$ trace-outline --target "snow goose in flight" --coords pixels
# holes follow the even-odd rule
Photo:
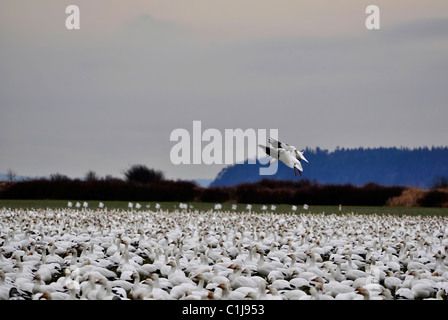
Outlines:
[[[268,140],[271,145],[275,148],[281,148],[291,153],[295,156],[297,160],[301,161],[302,160],[306,162],[308,162],[308,160],[303,156],[304,151],[299,151],[296,147],[279,141],[272,138],[269,138]]]
[[[263,149],[266,153],[267,155],[272,157],[273,158],[270,163],[271,164],[275,163],[274,162],[279,160],[289,167],[294,169],[295,176],[297,176],[296,168],[297,169],[298,169],[300,175],[302,175],[303,168],[300,162],[295,156],[294,154],[282,148],[274,148],[265,146],[260,144],[259,147]]]

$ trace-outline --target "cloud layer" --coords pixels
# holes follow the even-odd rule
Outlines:
[[[333,36],[326,33],[305,35],[284,32],[253,36],[216,38],[205,32],[201,34],[193,23],[162,20],[147,12],[134,12],[123,15],[111,14],[120,23],[110,24],[100,32],[89,32],[88,12],[79,33],[52,32],[52,21],[34,29],[9,21],[9,29],[2,28],[0,54],[0,172],[10,168],[22,175],[45,175],[57,172],[79,177],[91,169],[102,175],[118,175],[131,164],[142,163],[164,171],[169,178],[213,178],[223,166],[175,166],[170,163],[169,152],[174,143],[169,141],[170,132],[177,128],[191,129],[193,120],[201,120],[204,128],[230,128],[279,129],[279,138],[296,145],[332,149],[336,147],[417,146],[446,145],[448,111],[445,67],[448,63],[448,19],[439,17],[419,19],[387,24],[377,31],[342,32]],[[218,26],[209,21],[205,25]]]

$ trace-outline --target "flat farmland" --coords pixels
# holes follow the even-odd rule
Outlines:
[[[332,206],[309,205],[308,209],[304,209],[303,204],[297,204],[295,210],[293,210],[293,205],[278,204],[250,204],[251,210],[247,209],[248,204],[242,204],[222,203],[220,211],[226,211],[261,212],[284,213],[313,213],[336,214],[352,213],[361,214],[375,214],[406,215],[448,215],[448,208],[432,207],[390,207],[386,206],[380,207],[358,206],[342,206],[340,211],[338,205]],[[0,200],[0,208],[23,209],[29,208],[40,209],[47,209],[68,208],[69,201],[75,209],[77,201],[82,209],[84,202],[86,202],[89,209],[99,209],[100,202],[104,204],[104,208],[130,210],[129,203],[132,203],[132,210],[144,210],[148,209],[155,210],[157,202],[134,202],[120,201],[60,200]],[[193,210],[204,211],[215,210],[216,203],[189,202],[183,204],[188,206],[188,210]],[[160,208],[164,210],[175,210],[180,209],[180,202],[158,202]],[[139,209],[135,208],[138,203],[141,207]],[[233,210],[232,205],[237,207]]]
[[[102,209],[99,202],[71,201],[72,207],[68,207],[68,201],[2,201],[0,211],[0,299],[73,300],[128,300],[353,300],[368,299],[395,300],[446,299],[448,288],[448,217],[445,209],[345,207],[310,207],[297,206],[295,212],[290,205],[254,205],[249,209],[246,204],[233,204],[104,202]]]

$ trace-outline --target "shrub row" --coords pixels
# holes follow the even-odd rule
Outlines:
[[[52,180],[40,179],[42,180],[24,181],[13,183],[0,192],[0,198],[7,199],[50,199],[95,200],[134,201],[193,201],[197,193],[197,184],[187,181],[174,181],[164,180],[143,184],[132,182],[127,182],[119,180],[102,181],[60,180]]]
[[[399,195],[406,189],[405,187],[395,186],[388,187],[376,185],[371,183],[361,187],[355,186],[349,184],[341,185],[322,185],[304,180],[296,182],[269,180],[261,180],[260,182],[240,184],[234,187],[218,188],[212,188],[207,191],[207,200],[221,200],[227,197],[227,200],[232,200],[239,203],[270,203],[293,204],[330,205],[344,204],[345,205],[380,206],[385,205],[388,199]]]
[[[59,179],[39,179],[41,180],[22,181],[9,184],[0,191],[0,199],[53,199],[92,200],[139,201],[193,201],[221,203],[227,202],[265,204],[275,203],[281,204],[338,205],[382,206],[387,204],[389,199],[396,198],[409,188],[398,186],[382,186],[372,183],[361,186],[354,186],[350,184],[338,185],[332,184],[324,185],[304,179],[297,181],[284,181],[267,179],[252,183],[245,183],[230,187],[217,187],[203,188],[190,181],[183,181],[161,180],[144,184],[116,179],[91,181]],[[435,191],[418,200],[418,205],[425,206],[437,206],[448,201],[447,197],[448,193]]]

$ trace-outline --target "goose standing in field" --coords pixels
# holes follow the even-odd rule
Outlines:
[[[354,263],[353,262],[350,256],[346,255],[344,258],[348,262],[346,266],[344,276],[348,279],[353,281],[359,278],[367,278],[367,273],[363,271],[358,269],[357,265]]]
[[[267,155],[273,158],[270,162],[270,165],[274,163],[279,160],[289,167],[293,169],[296,177],[297,175],[296,168],[301,176],[302,175],[303,169],[300,161],[302,160],[308,162],[308,160],[303,156],[303,152],[298,151],[294,146],[291,146],[285,143],[283,143],[269,137],[269,141],[273,147],[264,146],[260,144],[259,147],[265,151]]]
[[[80,290],[81,294],[80,299],[84,300],[86,299],[91,300],[95,300],[97,295],[98,290],[100,287],[100,285],[97,285],[96,282],[94,275],[90,274],[87,277],[86,281],[81,282],[80,286]]]
[[[158,274],[154,273],[149,277],[154,283],[153,287],[154,289],[159,288],[166,291],[170,291],[173,287],[173,286],[169,281],[168,279],[164,278],[159,278]]]
[[[256,291],[248,291],[248,292],[245,297],[245,299],[258,300],[264,300],[266,296],[267,285],[265,280],[262,281],[261,280]]]
[[[220,287],[222,290],[222,294],[221,299],[224,300],[242,300],[245,298],[245,294],[244,294],[241,292],[233,290],[230,290],[229,286],[225,283],[221,283],[218,287]]]
[[[297,270],[293,272],[292,276],[293,278],[289,280],[290,286],[294,289],[299,289],[303,287],[309,287],[310,285],[309,280],[306,279],[302,277],[299,277],[300,271],[297,271]],[[314,277],[314,275],[311,276]]]
[[[35,273],[39,275],[41,275],[40,276],[44,282],[50,282],[54,275],[59,274],[61,271],[61,267],[59,263],[54,263],[56,262],[49,263],[47,262],[46,249],[44,249],[41,256],[41,263],[38,269]]]
[[[32,290],[33,295],[34,294],[39,293],[43,293],[44,291],[48,291],[51,293],[57,291],[61,291],[66,290],[60,284],[56,282],[52,282],[47,285],[43,279],[41,278],[40,274],[36,273]]]
[[[402,280],[398,277],[394,275],[396,274],[390,271],[386,271],[386,276],[384,280],[384,286],[389,289],[395,291],[397,287],[398,286],[402,284]]]
[[[366,298],[366,290],[362,289],[361,287],[357,287],[354,291],[345,293],[341,293],[337,294],[334,298],[336,300],[365,300]]]
[[[34,274],[30,266],[22,263],[18,257],[18,259],[15,266],[17,269],[14,280],[14,286],[23,291],[28,292],[32,292],[32,291],[34,284]]]
[[[287,300],[299,300],[305,296],[307,296],[307,294],[303,291],[299,289],[294,289],[292,290],[280,290],[279,293],[282,296]]]
[[[275,279],[277,278],[273,275],[269,275],[268,278],[269,284],[270,282],[269,288],[274,288],[277,290],[289,290],[293,289],[293,288],[289,282],[289,281],[282,279]]]
[[[257,252],[260,255],[258,261],[257,265],[256,272],[262,276],[267,277],[271,271],[275,270],[276,269],[284,267],[282,263],[275,260],[266,259],[262,250],[257,250]]]
[[[193,277],[198,280],[197,286],[193,291],[192,289],[192,293],[201,297],[206,297],[210,291],[208,290],[204,287],[205,281],[205,280],[202,273],[200,273]]]
[[[447,295],[445,291],[446,290],[441,289],[437,291],[436,296],[435,298],[425,298],[422,300],[445,300],[442,298],[447,296]]]
[[[171,260],[171,261],[167,263],[172,267],[167,277],[169,281],[173,287],[177,286],[183,283],[189,284],[191,285],[195,285],[195,284],[192,279],[188,278],[185,274],[180,268],[178,264],[175,261]]]
[[[149,285],[149,292],[147,296],[147,297],[151,299],[162,300],[173,300],[173,297],[168,292],[164,290],[159,287],[159,278],[158,278],[151,276],[151,277],[143,281],[145,283]]]
[[[55,253],[56,247],[53,242],[49,242],[48,245],[49,255],[46,255],[46,263],[57,263],[61,266],[59,267],[63,267],[65,264],[64,258],[60,256]],[[44,248],[42,253],[43,255],[46,249]]]
[[[396,299],[403,299],[412,300],[414,299],[414,295],[411,289],[403,286],[402,284],[401,284],[396,287],[395,296]]]
[[[213,289],[219,285],[221,283],[225,283],[230,286],[230,281],[228,277],[225,275],[233,275],[232,271],[225,270],[220,272],[219,267],[218,269],[217,265],[213,265],[212,270],[213,268],[213,273],[211,278],[208,281],[207,285],[207,289]]]
[[[76,297],[73,292],[73,291],[68,292],[70,293],[58,292],[54,292],[44,291],[43,293],[39,293],[34,296],[33,295],[33,300],[74,300]]]
[[[119,296],[114,294],[111,286],[109,282],[105,279],[100,279],[96,282],[101,285],[97,292],[96,299],[99,300],[122,300]],[[68,289],[70,290],[70,285]]]
[[[330,295],[324,294],[323,291],[323,287],[321,283],[317,283],[316,286],[311,286],[309,291],[310,293],[310,295],[302,295],[300,298],[299,296],[299,300],[334,300],[334,298]]]
[[[4,272],[0,268],[0,300],[5,300],[9,298],[9,292],[12,287],[13,289],[13,284],[6,281],[6,276]]]
[[[196,284],[192,283],[183,282],[178,285],[174,286],[170,291],[170,295],[172,298],[177,300],[184,296],[188,292],[194,291],[196,288],[197,287]]]
[[[431,280],[422,278],[419,271],[413,271],[409,273],[414,275],[414,278],[411,279],[411,290],[414,296],[414,299],[418,298],[422,298],[422,299],[431,297],[432,295],[436,293],[435,287],[435,283]]]
[[[136,271],[134,271],[131,276],[132,279],[134,280],[133,283],[132,287],[129,293],[130,296],[137,296],[138,293],[140,293],[144,296],[145,294],[149,293],[149,288],[146,282],[140,282],[140,276],[138,272]]]
[[[238,265],[234,267],[234,273],[229,277],[230,283],[230,287],[235,290],[236,289],[242,287],[256,288],[258,287],[258,283],[254,280],[253,280],[251,276],[245,275],[242,274],[242,270],[243,271],[239,265]],[[227,284],[227,280],[223,282]]]
[[[345,284],[334,280],[333,275],[331,278],[329,282],[327,283],[326,284],[322,277],[318,276],[312,279],[312,281],[314,281],[322,285],[322,291],[327,294],[331,294],[331,296],[335,297],[339,294],[344,293],[348,293],[353,292],[356,290],[351,285]]]

